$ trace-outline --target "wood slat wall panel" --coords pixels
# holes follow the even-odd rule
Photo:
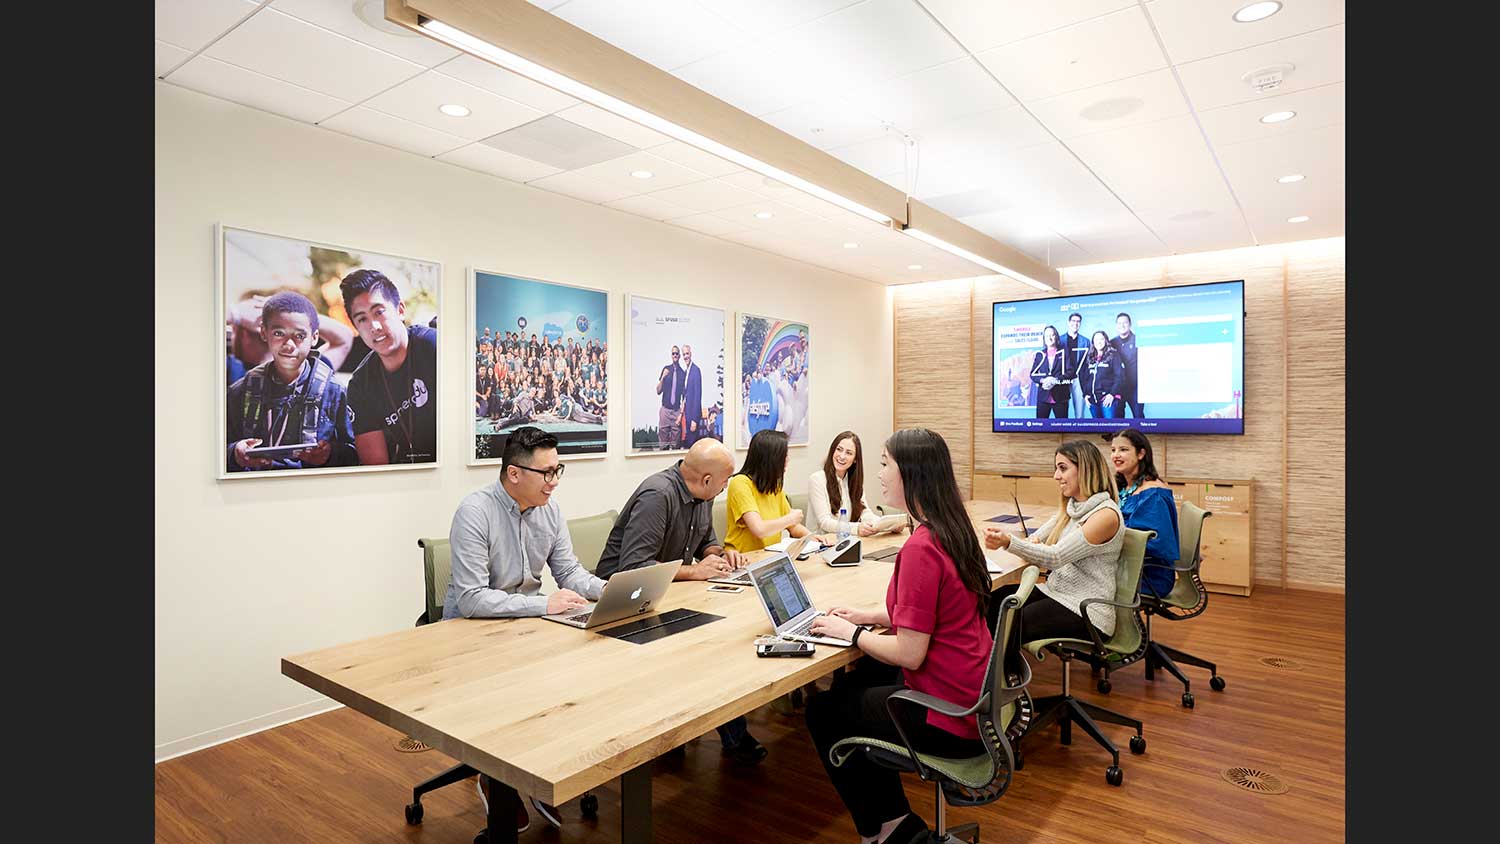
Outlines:
[[[949,446],[959,487],[964,496],[970,495],[973,459],[972,405],[974,397],[969,375],[971,347],[969,320],[971,286],[967,281],[894,288],[895,350],[896,367],[893,430],[924,426],[942,435]]]
[[[1070,268],[1063,272],[1062,293],[1080,294],[1239,279],[1246,281],[1246,434],[1242,436],[1156,436],[1157,464],[1167,476],[1253,481],[1255,500],[1255,576],[1259,583],[1281,583],[1283,544],[1287,545],[1287,579],[1289,583],[1344,587],[1343,502],[1344,241],[1335,239]],[[993,433],[990,406],[992,389],[991,306],[996,301],[1043,297],[1041,293],[1012,281],[987,277],[966,281],[972,292],[968,331],[972,340],[974,411],[973,427],[974,471],[988,473],[1050,473],[1051,455],[1062,436]],[[899,336],[903,320],[935,318],[934,310],[959,299],[951,284],[896,287],[895,309]],[[1286,419],[1288,435],[1296,440],[1290,454],[1284,440],[1284,381],[1291,392],[1291,407],[1306,406],[1306,411]],[[902,384],[911,369],[899,342],[896,357],[896,394],[915,393]],[[1283,468],[1293,494],[1287,500],[1297,528],[1283,523]],[[914,402],[903,424],[936,425],[937,412],[921,417]],[[1291,360],[1315,354],[1317,365],[1289,369],[1283,343],[1291,343]],[[1291,312],[1290,335],[1283,313]]]
[[[1287,373],[1289,392],[1288,423],[1288,509],[1297,516],[1287,524],[1288,582],[1322,584],[1345,583],[1345,364],[1345,255],[1341,244],[1338,250],[1298,250],[1288,256],[1289,351]]]

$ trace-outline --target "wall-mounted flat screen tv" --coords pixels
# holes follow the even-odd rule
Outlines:
[[[1091,433],[1133,426],[1148,434],[1244,434],[1244,282],[1240,280],[1193,285],[993,303],[993,432]]]

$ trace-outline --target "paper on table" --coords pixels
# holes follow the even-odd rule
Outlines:
[[[1017,567],[1018,564],[1011,560],[1002,558],[998,559],[986,554],[986,567],[988,572],[992,574],[1005,574]]]

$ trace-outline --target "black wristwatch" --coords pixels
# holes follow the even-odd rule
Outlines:
[[[859,638],[866,628],[862,626],[857,625],[851,639],[851,645],[857,647]]]

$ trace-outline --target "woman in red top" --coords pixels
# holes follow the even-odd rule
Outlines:
[[[821,760],[865,844],[907,844],[928,832],[925,822],[910,812],[899,772],[872,764],[861,754],[851,755],[840,767],[831,765],[828,750],[843,737],[862,736],[901,741],[885,705],[890,695],[907,687],[968,707],[979,697],[993,641],[985,616],[991,583],[979,539],[961,501],[948,447],[940,435],[925,429],[906,429],[892,435],[883,448],[879,478],[885,501],[900,501],[919,524],[897,556],[884,607],[873,611],[838,607],[814,621],[811,631],[853,641],[868,657],[808,704],[806,720]],[[974,718],[951,718],[910,705],[899,710],[907,734],[917,749],[953,759],[984,754]],[[884,633],[867,632],[862,625],[881,625]]]

